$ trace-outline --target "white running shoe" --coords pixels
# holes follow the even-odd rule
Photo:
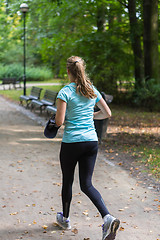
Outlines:
[[[63,213],[62,212],[58,212],[57,214],[56,221],[57,219],[57,224],[61,227],[66,230],[70,230],[71,229],[70,220],[69,219],[65,220],[64,221]]]
[[[116,236],[116,232],[119,227],[120,223],[120,221],[114,217],[109,214],[107,216],[107,220],[105,222],[102,226],[102,240],[114,240]]]

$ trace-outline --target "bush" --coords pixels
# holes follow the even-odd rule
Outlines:
[[[41,81],[50,79],[54,76],[53,75],[51,70],[46,68],[47,67],[27,67],[26,70],[26,76],[27,80],[32,81]],[[0,65],[0,79],[4,78],[5,77],[14,77],[18,78],[23,77],[23,73],[24,69],[22,65],[20,64],[12,64],[8,65]]]
[[[145,87],[137,90],[133,93],[133,103],[137,106],[143,107],[151,111],[160,111],[160,84],[157,84],[153,81],[155,80],[152,80],[148,81]]]

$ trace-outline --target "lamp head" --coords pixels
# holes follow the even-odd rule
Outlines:
[[[27,12],[29,8],[27,4],[26,3],[22,3],[20,6],[20,8],[21,12],[26,13]]]

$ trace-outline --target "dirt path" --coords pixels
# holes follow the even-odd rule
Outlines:
[[[28,111],[7,101],[0,97],[0,179],[1,183],[0,192],[0,240],[16,240],[20,239],[27,240],[47,240],[52,239],[57,240],[61,239],[68,240],[85,240],[101,240],[101,228],[102,220],[95,208],[85,195],[81,193],[79,188],[77,170],[75,177],[75,183],[73,189],[73,203],[71,209],[71,215],[72,231],[63,231],[54,224],[57,211],[61,210],[61,200],[60,196],[61,186],[61,175],[58,157],[62,133],[63,129],[60,130],[57,137],[53,140],[47,140],[43,135],[43,129],[44,119],[38,118],[31,114],[30,117],[25,116]],[[119,240],[156,240],[160,239],[160,228],[158,225],[160,221],[160,200],[157,192],[139,184],[137,180],[119,165],[115,164],[108,160],[105,151],[100,150],[98,157],[93,180],[95,186],[99,189],[111,213],[116,216],[121,220],[121,227],[116,239]]]

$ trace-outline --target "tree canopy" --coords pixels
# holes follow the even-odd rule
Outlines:
[[[60,77],[64,77],[66,73],[66,59],[72,55],[78,55],[84,58],[87,63],[87,68],[90,78],[99,89],[115,95],[117,95],[119,84],[126,82],[134,85],[133,89],[140,93],[140,95],[135,95],[137,100],[141,95],[141,101],[144,90],[146,95],[151,84],[155,86],[160,85],[159,68],[159,45],[158,24],[159,20],[158,9],[158,0],[81,0],[25,0],[29,7],[29,11],[26,15],[27,47],[27,65],[45,65],[52,69],[54,76]],[[13,62],[23,62],[23,16],[20,12],[20,5],[23,1],[9,0],[3,0],[0,4],[0,18],[1,22],[0,27],[1,32],[0,43],[0,60],[4,65]]]

